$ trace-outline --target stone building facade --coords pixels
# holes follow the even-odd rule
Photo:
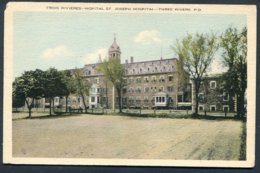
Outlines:
[[[199,94],[199,105],[198,107],[199,111],[221,112],[235,112],[236,110],[236,99],[234,95],[229,94],[227,90],[225,90],[223,83],[221,80],[221,75],[223,74],[215,74],[213,75],[205,76],[202,80],[200,89]],[[194,94],[195,94],[194,90],[194,86],[193,84],[192,91],[192,104],[194,109],[195,107],[195,98]]]

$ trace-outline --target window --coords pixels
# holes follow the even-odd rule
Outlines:
[[[162,92],[164,91],[164,87],[162,85],[160,88],[161,93]]]
[[[57,97],[55,97],[54,102],[57,103],[59,102],[59,98]]]
[[[139,77],[137,78],[136,79],[136,83],[141,83],[141,78]]]
[[[95,102],[95,97],[91,97],[91,102]]]
[[[145,87],[144,92],[149,92],[149,87]]]
[[[151,87],[152,92],[156,92],[156,87]]]
[[[164,81],[164,76],[160,76],[159,82],[164,82],[165,80]]]
[[[80,99],[81,100],[79,96],[78,98],[78,102],[80,103]]]
[[[99,84],[99,78],[95,78],[94,81],[95,84]]]
[[[152,82],[154,82],[155,84],[156,80],[156,76],[152,76]]]
[[[172,103],[173,101],[172,97],[169,97],[168,99],[169,103]]]
[[[148,83],[149,81],[149,77],[144,77],[144,82]]]
[[[130,93],[134,93],[134,89],[132,87],[127,91]]]
[[[229,112],[229,105],[223,105],[223,112]]]
[[[210,111],[216,111],[216,105],[210,105]]]
[[[223,92],[223,101],[229,101],[229,94],[227,92]]]
[[[102,97],[102,100],[101,100],[104,105],[107,101],[106,97]]]
[[[129,83],[132,83],[134,80],[132,76],[129,80]]]
[[[199,95],[199,101],[202,101],[204,98],[204,93],[199,93],[198,97]]]
[[[173,86],[168,86],[167,88],[168,92],[173,92]]]
[[[162,101],[164,104],[165,101],[165,97],[162,97]]]
[[[148,97],[145,97],[144,100],[145,103],[148,103],[149,101]]]
[[[173,81],[173,76],[168,76],[168,81]]]
[[[211,89],[215,89],[216,87],[216,81],[210,81],[210,87]]]
[[[137,87],[136,89],[136,93],[141,93],[141,87]]]
[[[203,111],[204,109],[204,105],[199,105],[199,111]]]

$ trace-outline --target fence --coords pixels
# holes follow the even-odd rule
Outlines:
[[[145,117],[183,117],[183,118],[191,116],[193,112],[192,110],[183,110],[169,109],[165,110],[155,109],[132,109],[128,108],[130,109],[123,109],[122,111],[122,115],[136,116]],[[70,111],[68,109],[67,113],[74,114],[82,113],[102,115],[109,115],[118,114],[119,110],[117,108],[116,110],[110,109],[98,108],[95,108],[91,109],[87,109],[86,113],[85,110],[74,109]],[[232,112],[226,112],[228,113],[222,112],[206,112],[202,112],[202,111],[198,113],[202,116],[223,117],[234,117],[236,113]],[[48,114],[49,110],[49,108],[33,108],[32,111],[34,113],[41,113]],[[13,112],[28,112],[28,108],[13,108]],[[58,113],[62,114],[66,112],[65,108],[55,108],[55,113],[60,114]]]

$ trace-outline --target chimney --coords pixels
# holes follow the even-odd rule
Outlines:
[[[131,56],[130,58],[130,62],[133,63],[134,61],[134,57]]]
[[[125,62],[125,64],[128,64],[128,59],[126,59]]]

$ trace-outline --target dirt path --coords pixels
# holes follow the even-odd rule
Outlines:
[[[116,116],[92,116],[85,115],[83,116],[78,116],[62,118],[38,119],[29,119],[13,121],[13,153],[14,157],[66,157],[89,158],[123,158],[146,159],[185,159],[228,160],[238,160],[240,149],[240,138],[242,123],[238,121],[228,120],[217,121],[209,120],[175,119],[147,118],[136,118]]]

